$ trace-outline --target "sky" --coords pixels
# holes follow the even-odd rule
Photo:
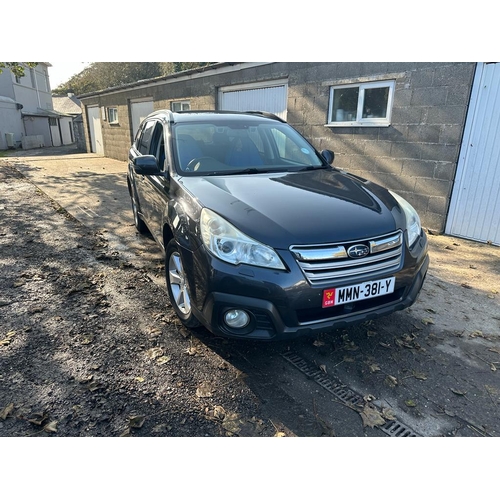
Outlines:
[[[90,64],[89,62],[56,62],[48,61],[52,66],[48,68],[51,88],[53,89],[57,88],[61,84],[67,82],[71,77],[81,72],[84,68]]]
[[[3,23],[0,32],[0,44],[3,61],[49,61],[53,66],[49,71],[52,88],[56,88],[82,70],[86,63],[54,62],[50,58],[88,58],[97,61],[138,61],[146,53],[149,61],[413,61],[498,61],[498,18],[494,15],[487,15],[491,8],[486,0],[476,0],[470,9],[450,9],[448,3],[431,0],[419,0],[418,7],[409,11],[402,8],[401,0],[386,0],[383,9],[371,0],[358,0],[355,5],[349,2],[328,2],[313,0],[305,3],[301,9],[283,9],[282,3],[265,0],[255,0],[238,22],[220,23],[220,16],[208,3],[197,5],[196,14],[190,18],[188,30],[183,22],[169,25],[167,41],[162,30],[155,31],[141,27],[137,36],[121,37],[119,41],[87,36],[80,52],[74,52],[76,46],[69,47],[62,36],[55,43],[52,37],[34,36],[21,40],[19,23]],[[130,22],[130,12],[126,9],[116,9],[115,3],[99,0],[88,0],[78,19],[80,25],[97,29],[95,21],[95,9],[105,20],[108,16],[116,26]],[[29,13],[23,14],[22,33],[41,34],[41,26],[53,23],[54,12],[59,9],[68,17],[67,2],[52,0],[49,10],[43,5],[30,4]],[[182,1],[168,4],[168,12],[171,19],[185,16],[185,5]],[[138,39],[147,35],[148,51],[143,50]],[[227,0],[222,0],[218,5],[234,6]],[[269,22],[275,22],[277,29],[268,28]],[[183,40],[183,43],[168,43],[174,40]],[[158,2],[160,8],[164,8],[164,2]]]

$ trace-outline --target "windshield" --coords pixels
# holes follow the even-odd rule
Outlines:
[[[272,171],[296,170],[326,166],[309,143],[289,125],[276,121],[257,122],[253,121],[227,121],[223,122],[181,123],[176,124],[173,131],[174,151],[178,171],[183,175],[210,175],[267,172]]]

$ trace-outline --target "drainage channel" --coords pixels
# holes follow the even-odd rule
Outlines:
[[[363,397],[350,389],[340,382],[336,382],[329,377],[315,366],[305,360],[300,356],[295,353],[290,351],[281,354],[282,357],[303,373],[337,398],[348,405],[363,406],[364,402]],[[383,426],[376,426],[390,437],[417,437],[418,435],[414,431],[404,424],[395,420],[387,421]]]

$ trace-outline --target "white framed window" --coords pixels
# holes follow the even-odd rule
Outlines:
[[[395,85],[395,81],[391,80],[389,81],[382,81],[334,86],[330,87],[330,94],[328,118],[327,126],[340,126],[344,127],[349,126],[377,126],[381,127],[390,125]]]
[[[190,110],[190,102],[189,100],[185,100],[183,101],[175,101],[171,102],[171,111],[176,112],[188,110]]]
[[[108,107],[107,110],[108,122],[111,124],[118,123],[118,112],[116,107]]]

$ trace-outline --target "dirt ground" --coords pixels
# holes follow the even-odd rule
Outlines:
[[[103,167],[80,166],[81,157],[75,157],[75,171],[67,172],[78,191],[76,195],[59,179],[55,168],[69,165],[52,158],[0,162],[0,269],[0,436],[246,436],[367,435],[357,414],[351,426],[348,414],[338,414],[339,405],[315,395],[311,412],[311,386],[272,355],[293,348],[364,394],[375,394],[425,435],[500,435],[499,415],[500,395],[500,247],[428,233],[432,266],[418,301],[409,309],[371,324],[276,347],[222,341],[183,328],[170,308],[163,285],[163,265],[151,241],[136,236],[127,199],[116,199],[126,189],[108,190],[97,173]],[[120,165],[110,182],[123,183]],[[117,226],[123,234],[113,232]]]
[[[287,431],[260,416],[258,402],[235,369],[207,348],[179,324],[162,293],[145,272],[122,261],[109,248],[105,239],[95,235],[25,179],[13,168],[2,166],[0,170],[0,262],[1,270],[0,305],[0,436],[227,436],[270,436]]]

